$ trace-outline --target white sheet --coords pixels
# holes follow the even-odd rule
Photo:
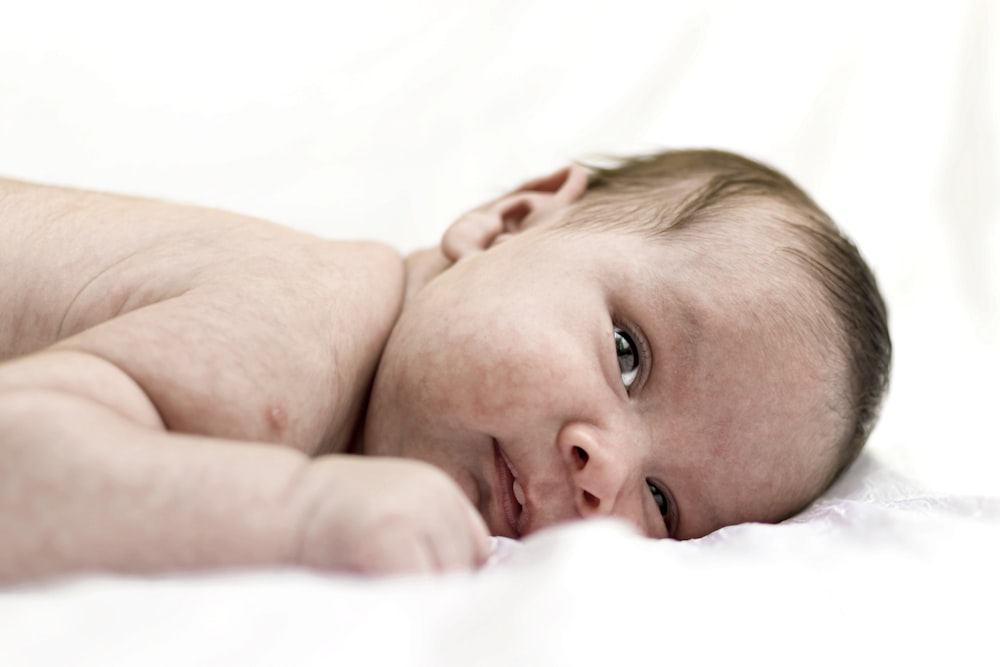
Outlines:
[[[890,306],[896,353],[892,392],[867,456],[818,504],[788,524],[736,526],[691,543],[649,543],[606,523],[566,527],[529,540],[506,561],[478,574],[427,580],[364,581],[294,572],[260,572],[159,579],[92,578],[0,593],[0,664],[428,664],[590,664],[645,659],[738,663],[755,655],[787,664],[1000,664],[993,632],[1000,619],[1000,438],[995,417],[1000,388],[1000,11],[990,2],[913,3],[675,2],[489,2],[249,3],[178,0],[161,7],[111,0],[40,0],[4,8],[0,31],[0,175],[200,203],[259,215],[329,236],[382,237],[406,249],[433,242],[456,213],[571,158],[672,146],[717,146],[748,153],[793,174],[854,236],[879,275]]]
[[[999,499],[928,495],[868,457],[838,491],[797,519],[779,526],[747,525],[729,527],[697,541],[655,542],[636,537],[617,522],[580,524],[539,534],[478,575],[372,581],[289,572],[264,572],[141,580],[92,578],[41,589],[7,592],[0,600],[0,662],[12,665],[205,664],[224,665],[418,664],[422,665],[623,664],[659,656],[663,662],[695,660],[709,664],[737,664],[761,656],[773,664],[996,664],[996,602],[1000,597],[1000,579],[995,575],[1000,516]]]

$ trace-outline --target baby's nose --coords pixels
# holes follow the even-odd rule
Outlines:
[[[575,509],[582,518],[610,515],[614,513],[627,478],[627,464],[621,452],[614,451],[604,440],[602,434],[589,425],[576,423],[564,426],[560,432],[558,445],[569,475],[573,489]]]

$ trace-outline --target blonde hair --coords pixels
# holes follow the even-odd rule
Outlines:
[[[846,394],[849,412],[847,432],[838,440],[834,467],[829,471],[816,494],[822,493],[860,453],[876,422],[888,384],[892,348],[885,305],[874,276],[854,244],[796,183],[772,168],[736,154],[715,150],[678,150],[619,160],[609,167],[592,167],[587,192],[560,224],[565,228],[615,229],[635,231],[657,237],[725,234],[731,224],[762,223],[766,229],[777,231],[783,243],[778,250],[813,280],[834,321],[826,323],[846,360]]]

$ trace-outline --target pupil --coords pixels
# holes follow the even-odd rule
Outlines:
[[[616,344],[618,361],[621,372],[629,372],[635,369],[636,365],[636,355],[631,342],[626,335],[620,332],[616,332]]]
[[[661,515],[666,511],[665,503],[665,499],[661,491],[651,483],[647,483],[648,486],[660,511]]]

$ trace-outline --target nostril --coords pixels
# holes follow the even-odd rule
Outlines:
[[[583,494],[584,503],[591,509],[595,509],[599,507],[600,503],[600,499],[596,496],[585,490],[584,489]]]
[[[580,463],[584,464],[588,462],[589,456],[586,451],[581,448],[575,445],[573,448],[574,455]]]

